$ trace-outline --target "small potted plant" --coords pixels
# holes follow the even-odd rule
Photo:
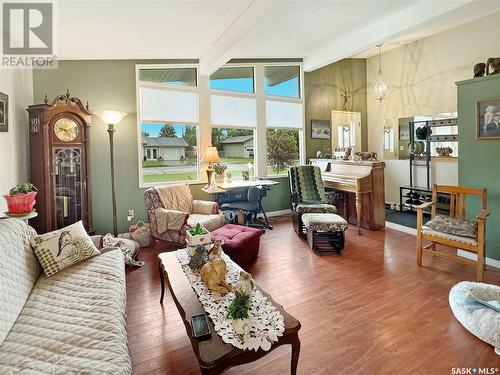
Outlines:
[[[250,318],[249,314],[250,304],[250,300],[249,295],[240,291],[234,291],[235,297],[227,308],[227,317],[230,319],[235,333],[239,335],[244,336],[248,334],[250,329]]]
[[[186,235],[186,242],[191,248],[195,248],[200,245],[211,244],[211,238],[210,233],[207,229],[202,227],[198,222],[195,227],[187,230]]]
[[[4,195],[5,200],[6,199],[8,207],[8,214],[13,215],[24,215],[32,212],[34,206],[36,202],[35,199],[38,190],[33,184],[29,183],[24,184],[16,185],[9,191],[9,195]]]
[[[215,164],[214,166],[213,164],[213,169],[215,172],[215,179],[217,183],[223,183],[224,179],[224,173],[227,168],[227,166],[223,164]]]

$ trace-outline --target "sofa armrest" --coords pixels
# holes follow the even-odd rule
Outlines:
[[[192,213],[195,214],[201,214],[206,215],[215,214],[219,213],[219,206],[217,202],[200,200],[193,200],[192,203]]]

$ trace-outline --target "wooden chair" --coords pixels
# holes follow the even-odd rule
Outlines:
[[[417,207],[417,243],[416,247],[417,261],[417,266],[422,266],[422,253],[424,252],[476,267],[477,271],[477,281],[482,281],[485,262],[485,231],[486,219],[489,214],[487,207],[487,189],[483,188],[471,188],[467,187],[438,185],[434,184],[432,194],[432,202],[427,202]],[[477,234],[476,238],[464,237],[449,234],[433,230],[423,225],[423,209],[432,205],[431,218],[435,218],[436,210],[437,193],[445,193],[450,195],[450,217],[465,220],[466,218],[466,207],[468,195],[478,196],[481,201],[481,209],[479,213],[476,217],[477,223]],[[470,260],[466,258],[437,251],[436,244],[441,244],[450,246],[473,253],[477,254],[477,261]],[[431,243],[422,248],[422,240],[430,241]]]

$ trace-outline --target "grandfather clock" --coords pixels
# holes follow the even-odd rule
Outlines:
[[[91,206],[89,186],[89,133],[92,114],[89,110],[88,105],[84,106],[78,98],[71,97],[69,91],[64,95],[58,95],[50,105],[46,95],[43,104],[32,105],[28,107],[29,119],[31,174],[31,182],[39,189],[35,207],[39,215],[30,222],[38,233],[44,233],[61,228],[81,220],[88,232],[93,233],[91,218]]]

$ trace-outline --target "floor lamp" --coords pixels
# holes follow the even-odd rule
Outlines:
[[[110,148],[111,177],[112,198],[113,220],[113,234],[116,238],[118,234],[117,225],[116,194],[115,181],[114,158],[114,152],[113,137],[115,130],[115,125],[121,122],[123,118],[128,114],[124,112],[106,110],[108,111],[100,111],[95,113],[103,123],[108,124],[108,129]]]

